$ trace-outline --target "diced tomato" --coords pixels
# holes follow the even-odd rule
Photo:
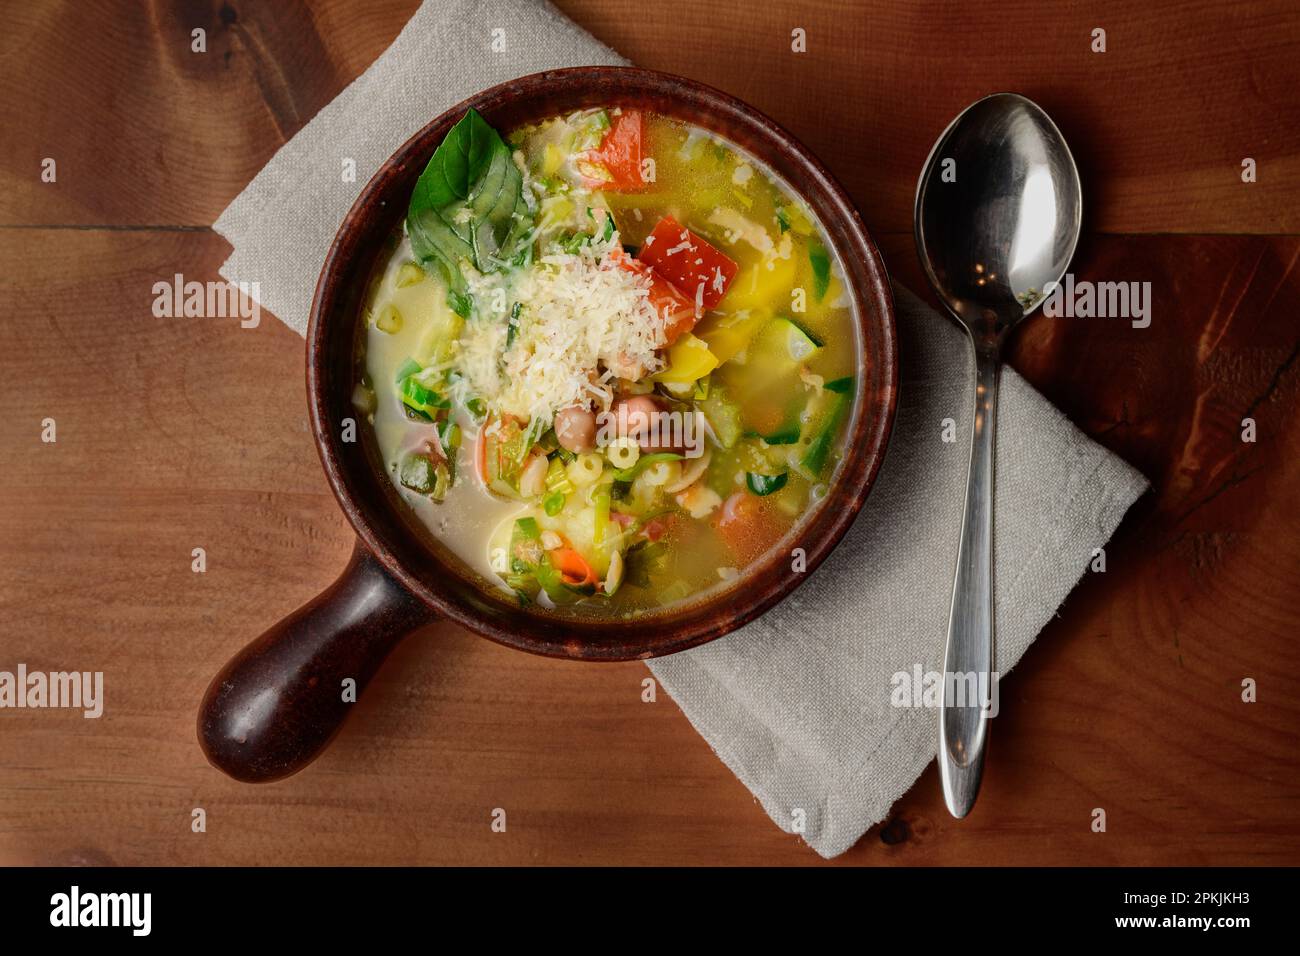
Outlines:
[[[666,345],[671,345],[683,334],[693,328],[698,318],[693,302],[688,300],[669,282],[646,264],[631,257],[620,249],[609,254],[621,268],[649,277],[649,302],[663,321]]]
[[[738,270],[737,263],[695,234],[684,228],[668,215],[658,222],[642,246],[637,257],[666,279],[693,304],[698,302],[704,311],[715,308],[726,292]]]
[[[612,118],[610,129],[606,132],[598,149],[590,151],[583,158],[604,168],[608,173],[609,179],[589,177],[589,185],[593,188],[621,191],[638,191],[646,186],[641,174],[642,154],[642,115],[638,110],[624,110]]]

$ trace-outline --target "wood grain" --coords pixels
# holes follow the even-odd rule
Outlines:
[[[795,131],[845,183],[875,231],[909,231],[916,172],[943,126],[969,101],[992,90],[1015,89],[1039,100],[1063,126],[1087,178],[1092,227],[1110,232],[1300,232],[1300,208],[1270,192],[1300,177],[1300,98],[1295,95],[1295,38],[1300,32],[1300,8],[1286,2],[1071,2],[1054,4],[1046,20],[1037,0],[1012,0],[994,13],[954,0],[932,3],[832,3],[790,0],[760,6],[717,4],[631,0],[560,0],[561,9],[636,63],[701,79],[749,101]],[[0,160],[0,223],[208,224],[284,142],[387,46],[416,5],[412,0],[247,3],[198,0],[130,4],[64,1],[16,9],[0,42],[0,120],[12,145]],[[45,156],[60,162],[60,189],[43,189],[37,174]],[[1248,156],[1259,163],[1259,183],[1241,183],[1241,161]],[[190,30],[207,30],[207,53],[192,53]],[[1107,53],[1091,52],[1093,28],[1107,30]],[[791,30],[806,31],[807,53],[791,52]]]
[[[56,711],[0,711],[0,863],[682,863],[815,864],[819,858],[773,824],[664,694],[643,704],[641,665],[582,666],[514,653],[451,628],[433,628],[398,649],[334,748],[306,774],[261,789],[234,784],[205,765],[194,738],[194,709],[208,679],[235,648],[322,588],[344,566],[352,538],[325,484],[306,424],[301,340],[269,317],[251,330],[231,320],[153,318],[151,284],[174,273],[213,278],[227,247],[205,227],[281,142],[384,48],[413,4],[36,4],[12,11],[0,43],[0,124],[9,131],[0,171],[0,668],[104,670],[108,708],[100,721]],[[1041,97],[1086,158],[1091,230],[1073,267],[1079,278],[1151,281],[1155,306],[1147,330],[1117,320],[1033,319],[1016,339],[1012,363],[1082,428],[1141,468],[1154,482],[1107,549],[1107,572],[1088,575],[1005,684],[982,800],[964,823],[946,817],[933,768],[840,863],[1300,863],[1300,782],[1296,761],[1300,538],[1300,369],[1300,238],[1297,231],[1297,29],[1293,5],[1060,6],[1031,45],[1004,24],[1031,21],[1027,1],[994,18],[941,5],[713,4],[562,0],[574,18],[639,62],[695,76],[746,98],[792,127],[849,183],[897,276],[921,290],[909,228],[914,174],[934,134],[968,98],[1004,85]],[[212,24],[208,60],[196,64],[178,54],[194,21]],[[1111,52],[1092,60],[1082,39],[1094,21],[1107,27]],[[786,53],[792,23],[809,29],[806,59]],[[1239,153],[1260,157],[1260,182],[1240,184]],[[59,155],[58,186],[39,182],[39,158]],[[1259,703],[1241,703],[1242,678],[1259,681]],[[1092,808],[1107,809],[1108,833],[1089,832]],[[39,441],[44,417],[57,419],[57,444]],[[207,573],[191,572],[191,548],[207,549]],[[207,810],[207,833],[190,832],[192,808]],[[1255,418],[1259,440],[1243,444],[1240,422]],[[489,829],[496,807],[507,810],[507,833]]]

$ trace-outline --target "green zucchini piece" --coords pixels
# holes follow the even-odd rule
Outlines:
[[[401,400],[408,407],[432,416],[438,411],[450,407],[450,402],[433,390],[423,385],[412,376],[408,376],[401,382]]]
[[[851,396],[849,392],[825,390],[817,398],[817,408],[813,409],[808,425],[799,441],[804,447],[799,459],[800,470],[812,481],[821,477],[834,444],[839,427],[851,403]]]
[[[788,317],[776,316],[764,325],[757,335],[751,347],[755,355],[773,360],[777,366],[796,366],[809,360],[822,346],[822,342],[807,330]]]
[[[751,492],[759,496],[767,496],[779,490],[785,486],[788,480],[788,472],[784,472],[774,475],[765,475],[748,472],[746,476],[746,483]]]
[[[410,490],[427,494],[433,489],[435,479],[433,466],[428,456],[413,453],[406,456],[401,463],[399,477],[402,485]]]
[[[828,251],[819,244],[812,244],[809,249],[809,258],[813,273],[814,285],[814,295],[817,302],[822,302],[829,287],[830,275],[830,261]]]
[[[427,495],[437,501],[443,501],[450,486],[451,480],[449,470],[445,461],[434,462],[428,455],[414,452],[407,455],[402,461],[399,473],[399,479],[402,485],[410,490]]]
[[[766,435],[751,430],[744,432],[744,437],[758,438],[770,445],[791,445],[797,443],[802,435],[798,423],[787,423],[775,432]]]
[[[511,570],[516,573],[534,573],[545,555],[540,538],[542,534],[535,518],[530,516],[516,519],[511,535],[509,556]]]
[[[729,449],[735,445],[742,435],[740,408],[735,402],[731,401],[721,388],[713,387],[705,397],[697,402],[697,406],[705,417],[722,447]]]

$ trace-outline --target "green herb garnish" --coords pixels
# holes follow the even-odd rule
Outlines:
[[[459,315],[468,316],[474,307],[460,263],[468,261],[482,274],[501,270],[525,250],[533,221],[522,191],[522,175],[515,164],[509,147],[475,110],[470,110],[450,131],[431,157],[412,194],[406,220],[413,252],[426,271],[439,270],[448,283],[448,303]]]

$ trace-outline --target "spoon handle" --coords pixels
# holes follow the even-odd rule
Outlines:
[[[963,819],[969,812],[979,791],[988,728],[984,705],[993,701],[992,675],[994,654],[993,547],[995,424],[1001,363],[998,349],[976,345],[976,387],[971,454],[963,519],[953,590],[943,672],[944,678],[938,756],[945,803],[954,817]]]

